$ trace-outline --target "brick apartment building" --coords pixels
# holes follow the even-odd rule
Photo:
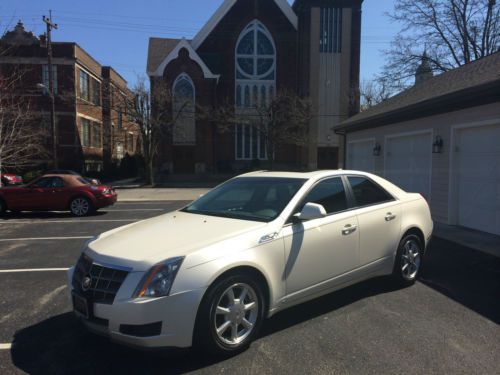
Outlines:
[[[277,165],[284,168],[308,169],[341,167],[343,163],[342,143],[331,128],[359,111],[359,87],[361,8],[362,0],[296,0],[291,7],[286,0],[224,0],[219,8],[192,40],[180,39],[150,38],[147,69],[153,98],[157,87],[171,87],[174,107],[177,96],[190,101],[194,108],[230,103],[238,111],[248,111],[258,103],[267,102],[281,89],[291,90],[312,100],[314,115],[309,127],[309,142],[307,147],[285,147],[277,156]],[[268,159],[258,133],[248,125],[236,125],[232,133],[221,133],[201,116],[183,116],[174,128],[173,135],[163,146],[161,168],[176,173],[209,172],[228,168],[235,172],[247,168],[257,159],[263,168]]]
[[[101,65],[75,42],[53,42],[53,82],[55,98],[55,110],[58,135],[58,156],[59,168],[70,169],[82,172],[103,172],[127,154],[132,155],[138,151],[139,141],[139,134],[136,124],[130,121],[126,114],[123,97],[130,95],[126,81],[111,67]],[[37,119],[47,130],[47,143],[51,144],[50,98],[48,92],[49,83],[47,59],[47,49],[43,35],[39,38],[24,29],[23,23],[19,22],[13,30],[6,33],[0,40],[0,74],[7,78],[14,75],[21,77],[15,87],[19,94],[30,98],[32,111],[38,113]],[[47,160],[39,160],[41,167],[50,167],[51,163]]]

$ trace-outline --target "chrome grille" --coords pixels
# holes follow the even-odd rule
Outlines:
[[[72,283],[74,289],[79,293],[85,296],[89,301],[104,304],[112,304],[118,291],[129,272],[125,270],[104,266],[94,262],[91,258],[84,254],[82,254],[77,263],[74,273]],[[88,275],[91,279],[91,284],[89,289],[85,291],[82,287],[82,281]]]

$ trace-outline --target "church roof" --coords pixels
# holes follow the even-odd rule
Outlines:
[[[153,37],[149,39],[147,70],[148,73],[156,71],[159,66],[163,61],[177,45],[182,39],[162,38],[155,38]]]
[[[225,0],[204,26],[193,39],[192,43],[191,43],[194,49],[197,50],[203,42],[210,34],[213,30],[229,11],[237,2],[239,0]],[[298,18],[292,8],[286,0],[273,0],[276,4],[282,11],[288,19],[295,29],[298,29]]]

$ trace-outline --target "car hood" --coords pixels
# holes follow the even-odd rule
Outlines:
[[[266,223],[194,214],[177,211],[150,219],[135,223],[104,233],[95,240],[90,242],[86,251],[88,255],[97,261],[129,267],[137,271],[147,270],[152,265],[171,257],[184,256],[213,244],[266,226]]]

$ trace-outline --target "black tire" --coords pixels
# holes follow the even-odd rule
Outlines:
[[[76,197],[71,200],[69,207],[70,210],[73,215],[76,216],[80,217],[87,216],[93,213],[94,210],[91,202],[88,198],[84,197]]]
[[[5,203],[1,198],[0,200],[0,216],[4,216],[5,215],[7,211],[7,207]]]
[[[201,303],[198,311],[193,342],[193,346],[198,349],[203,353],[221,357],[228,357],[239,353],[247,349],[251,343],[257,336],[262,325],[266,308],[262,285],[249,275],[243,274],[235,274],[221,279],[215,282],[207,291]],[[247,289],[247,295],[244,299],[243,304],[250,305],[253,298],[257,301],[257,306],[251,311],[237,311],[236,302],[234,305],[235,310],[228,309],[232,313],[224,314],[216,313],[217,307],[223,305],[227,296],[226,292],[233,287],[234,293],[235,301],[239,301],[241,294],[237,294],[239,289],[243,286],[248,286],[253,290],[253,294]],[[235,344],[230,344],[223,340],[231,340],[231,337],[221,338],[216,330],[216,326],[221,327],[231,319],[243,319],[242,316],[249,322],[254,320],[253,327],[245,334],[247,328],[244,323],[236,323],[236,329],[237,335],[242,332],[242,341]],[[222,335],[232,336],[233,324],[231,324]],[[228,335],[226,331],[231,331]]]
[[[397,283],[402,286],[409,286],[414,284],[422,267],[422,265],[424,250],[423,246],[419,237],[413,234],[408,234],[403,237],[399,244],[394,264],[394,267],[392,276]]]

